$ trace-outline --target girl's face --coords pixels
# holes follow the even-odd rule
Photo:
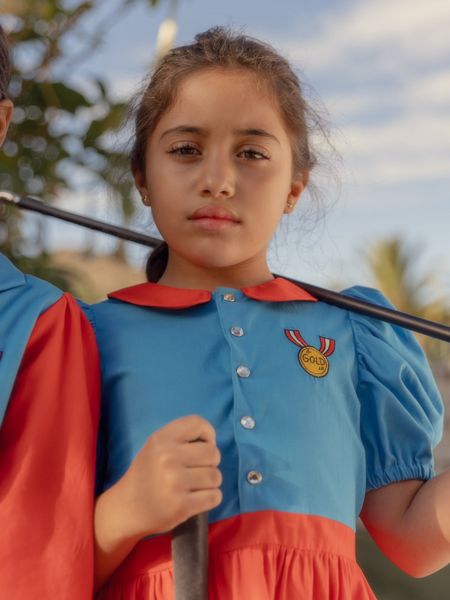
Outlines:
[[[239,71],[209,70],[189,76],[181,85],[174,103],[163,115],[147,143],[145,172],[136,174],[137,185],[142,194],[147,194],[156,224],[169,246],[169,263],[176,258],[204,269],[221,269],[250,264],[266,265],[267,247],[283,212],[291,212],[306,183],[308,174],[293,176],[291,144],[277,107],[263,86],[259,85],[254,76]]]

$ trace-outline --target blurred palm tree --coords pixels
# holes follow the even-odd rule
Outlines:
[[[427,268],[425,274],[421,274],[419,267],[423,247],[419,245],[412,245],[397,237],[376,241],[365,254],[368,266],[376,286],[391,300],[398,310],[441,323],[450,324],[450,301],[448,295],[443,291],[441,282],[442,274],[436,266],[432,265]],[[417,333],[419,341],[429,357],[433,359],[441,359],[450,356],[450,345]]]

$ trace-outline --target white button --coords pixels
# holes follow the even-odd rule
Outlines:
[[[247,378],[249,377],[251,373],[250,369],[246,366],[245,365],[241,365],[237,367],[236,371],[239,377],[243,378]]]
[[[226,295],[225,293],[223,297],[225,301],[230,302],[235,302],[236,298],[235,298],[234,294],[228,293]]]
[[[232,335],[238,337],[242,337],[244,334],[244,330],[240,327],[234,326],[230,328],[230,330]]]
[[[247,476],[247,480],[250,484],[255,485],[259,484],[261,483],[263,478],[262,474],[258,471],[253,470],[248,472]]]
[[[254,429],[255,425],[256,424],[254,419],[252,417],[248,416],[243,416],[245,417],[242,417],[240,422],[243,428],[246,429],[250,429],[248,430]]]

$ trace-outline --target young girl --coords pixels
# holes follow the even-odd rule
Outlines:
[[[157,600],[173,598],[169,531],[192,515],[210,510],[209,543],[210,554],[209,593],[213,599],[362,600],[375,598],[355,561],[355,524],[359,513],[379,546],[397,566],[418,577],[448,564],[450,554],[450,473],[433,478],[432,448],[441,434],[442,404],[424,356],[410,332],[321,303],[304,290],[271,274],[266,259],[267,247],[282,214],[292,214],[315,164],[307,121],[307,107],[297,78],[287,62],[265,43],[217,27],[197,36],[193,44],[174,49],[162,59],[141,99],[136,116],[136,135],[131,160],[136,184],[166,242],[149,260],[149,282],[115,292],[91,310],[100,348],[103,377],[103,398],[98,466],[98,496],[95,515],[97,588],[99,599]],[[387,303],[376,291],[355,287],[347,294],[379,303]]]
[[[73,298],[45,282],[21,273],[0,252],[0,592],[0,597],[10,600],[51,599],[66,600],[85,600],[93,594],[93,537],[92,533],[95,448],[99,398],[98,356],[91,327]],[[4,140],[13,108],[7,94],[11,67],[7,40],[0,27],[0,146]]]

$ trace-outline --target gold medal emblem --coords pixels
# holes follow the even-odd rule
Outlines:
[[[315,377],[324,377],[329,372],[329,364],[327,358],[317,349],[311,346],[308,346],[301,349],[298,355],[299,362],[305,371],[309,374]]]
[[[298,354],[298,360],[303,369],[310,375],[314,377],[319,378],[326,376],[329,371],[329,362],[327,357],[331,356],[335,349],[335,341],[329,338],[319,336],[321,344],[319,349],[308,344],[301,335],[299,330],[290,330],[286,329],[285,334],[288,339],[297,346],[301,348]]]

